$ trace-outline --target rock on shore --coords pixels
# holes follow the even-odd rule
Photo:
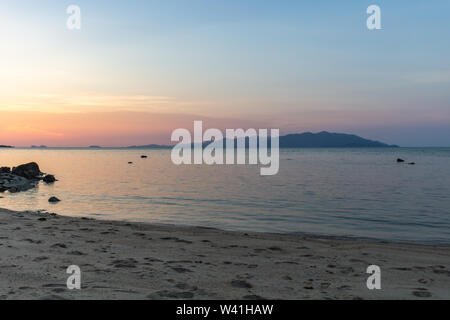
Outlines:
[[[34,162],[23,164],[12,168],[6,167],[0,167],[0,192],[8,191],[12,193],[24,191],[28,190],[35,187],[38,181],[43,180],[44,175],[40,170],[39,165]],[[56,181],[52,175],[47,175],[46,177],[51,177]]]
[[[41,173],[40,169],[37,163],[33,162],[25,164],[17,166],[19,167],[14,167],[11,172],[15,175],[23,177],[29,179],[36,179],[40,177]]]
[[[8,191],[12,193],[29,190],[35,186],[35,184],[31,181],[23,177],[19,176],[9,173],[1,173],[0,176],[0,192],[3,192]]]

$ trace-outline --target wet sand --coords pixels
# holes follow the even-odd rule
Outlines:
[[[16,212],[0,209],[0,299],[450,299],[450,247],[387,243],[350,239],[339,239],[256,233],[231,232],[207,228],[167,226],[76,218],[33,212]],[[372,263],[381,267],[381,290],[368,290],[366,286],[367,277],[366,270]],[[81,290],[69,290],[66,285],[67,277],[66,270],[69,265],[78,265],[81,269]]]

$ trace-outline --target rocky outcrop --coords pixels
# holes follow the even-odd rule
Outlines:
[[[0,174],[5,173],[10,173],[11,171],[12,170],[8,167],[0,167]]]
[[[41,180],[43,180],[47,183],[52,183],[57,181],[53,175],[47,175],[43,176],[43,174],[40,170],[38,164],[32,161],[31,163],[20,165],[12,169],[12,170],[8,167],[0,167],[0,193],[7,191],[11,193],[19,192],[28,190],[35,187],[37,183]]]
[[[37,179],[39,178],[41,174],[40,169],[37,163],[33,162],[25,164],[17,166],[19,167],[14,167],[12,170],[12,174],[23,177],[27,179]]]
[[[0,173],[0,192],[3,192],[8,191],[12,193],[29,190],[35,186],[35,182],[27,179],[26,178],[9,173]]]

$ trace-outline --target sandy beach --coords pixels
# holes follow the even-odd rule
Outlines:
[[[15,212],[0,208],[0,299],[7,299],[450,299],[450,247],[381,243],[349,239],[330,239],[271,234],[231,232],[208,228],[163,226],[124,222],[95,220],[67,217],[41,212]],[[366,286],[366,268],[373,263],[381,267],[382,290],[368,290]],[[71,265],[78,265],[82,273],[82,290],[68,290],[66,268]]]

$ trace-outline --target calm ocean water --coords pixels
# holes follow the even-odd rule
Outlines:
[[[44,209],[64,215],[93,217],[99,219],[112,219],[214,227],[230,230],[261,231],[288,233],[304,233],[371,238],[380,240],[428,243],[450,243],[450,148],[402,148],[398,149],[319,149],[281,150],[280,174],[273,176],[260,176],[258,166],[176,166],[171,163],[169,150],[12,149],[0,149],[0,166],[11,166],[32,161],[38,162],[42,171],[55,174],[60,181],[52,185],[40,184],[38,188],[23,193],[2,195],[0,207],[17,210],[31,210]],[[395,163],[397,157],[416,162],[415,166]],[[63,202],[53,205],[47,201],[50,196],[58,196]],[[148,155],[148,159],[139,159],[142,154]]]

